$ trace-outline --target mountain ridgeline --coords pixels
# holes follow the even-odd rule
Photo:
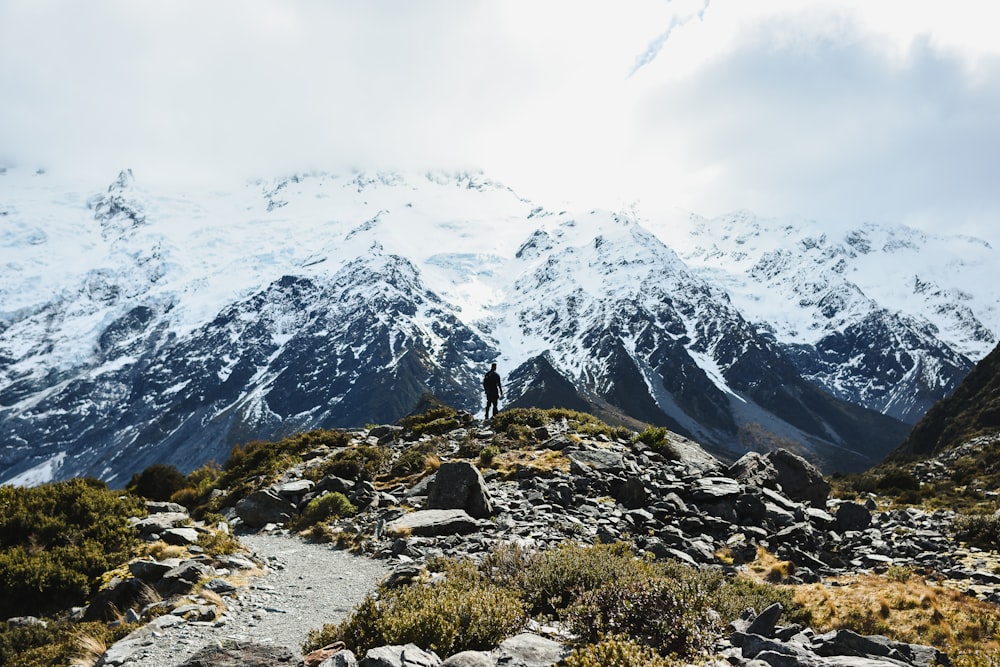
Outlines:
[[[995,436],[1000,430],[1000,345],[986,357],[980,361],[953,393],[935,405],[917,424],[906,439],[889,457],[893,461],[905,461],[913,459],[924,459],[939,455],[947,450],[964,444],[978,436]]]
[[[478,175],[309,175],[247,185],[241,192],[178,196],[143,190],[128,171],[98,196],[67,192],[64,184],[9,171],[0,177],[0,203],[10,230],[0,240],[20,256],[0,270],[0,482],[33,483],[88,474],[121,486],[135,472],[161,462],[186,470],[226,457],[234,444],[312,429],[396,422],[428,394],[454,407],[482,414],[481,375],[495,359],[505,375],[505,405],[583,409],[615,423],[666,426],[730,460],[750,449],[792,448],[828,471],[866,469],[899,444],[927,406],[947,395],[972,367],[977,350],[996,341],[973,307],[997,303],[993,293],[967,294],[958,313],[939,309],[926,279],[907,311],[875,301],[849,280],[850,245],[825,244],[840,271],[815,270],[808,285],[796,281],[789,256],[775,271],[761,273],[761,258],[724,274],[697,252],[675,253],[658,225],[608,211],[551,212]],[[754,310],[749,285],[777,293],[790,289],[789,309],[808,314],[811,340]],[[926,262],[948,262],[928,239]],[[718,225],[730,234],[733,220]]]

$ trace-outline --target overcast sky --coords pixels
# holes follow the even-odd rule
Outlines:
[[[834,226],[874,221],[908,223],[928,229],[974,232],[1000,242],[1000,45],[990,4],[981,0],[836,0],[630,0],[626,2],[571,0],[417,1],[263,0],[0,0],[0,163],[83,172],[109,183],[121,167],[132,167],[140,181],[177,180],[224,181],[318,169],[479,169],[544,205],[637,206],[640,213],[674,206],[712,217],[741,207],[766,216],[800,215]]]

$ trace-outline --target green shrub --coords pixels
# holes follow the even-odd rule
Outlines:
[[[953,526],[957,539],[967,542],[971,545],[987,549],[1000,549],[1000,516],[994,514],[990,515],[961,515],[955,518]]]
[[[127,485],[125,490],[153,501],[169,501],[174,493],[189,485],[187,478],[177,470],[176,466],[158,463],[148,467],[140,473],[135,473]]]
[[[709,648],[721,633],[721,628],[713,621],[708,607],[710,600],[707,591],[700,587],[697,579],[676,579],[665,577],[654,577],[635,581],[613,582],[582,594],[565,615],[567,626],[583,643],[594,643],[604,635],[626,635],[638,639],[664,655],[692,656]]]
[[[409,447],[402,451],[392,464],[389,471],[389,475],[393,477],[403,477],[422,472],[426,467],[428,457],[437,453],[437,447],[436,443],[430,442],[424,442]]]
[[[645,444],[658,453],[670,460],[675,460],[679,458],[677,453],[669,442],[669,432],[667,428],[663,427],[648,427],[635,436],[635,440]]]
[[[361,445],[348,447],[336,453],[321,465],[307,470],[307,476],[315,480],[331,475],[350,480],[362,479],[370,481],[389,471],[393,458],[393,453],[388,447]]]
[[[745,609],[751,608],[759,612],[775,603],[779,603],[783,606],[782,621],[787,624],[798,623],[807,627],[811,621],[811,613],[794,600],[794,592],[792,588],[759,582],[747,577],[739,576],[727,577],[716,571],[704,571],[691,569],[685,576],[699,577],[711,596],[711,607],[718,613],[725,624],[738,618]]]
[[[403,418],[399,422],[400,426],[418,436],[423,435],[440,435],[461,427],[462,424],[455,409],[445,406],[441,406],[430,409],[424,413]]]
[[[412,643],[445,656],[466,650],[489,650],[520,629],[525,620],[524,608],[516,593],[481,581],[471,585],[466,577],[436,585],[418,584],[401,588],[382,589],[366,598],[342,624],[326,625],[320,630],[311,631],[303,647],[304,653],[336,641],[344,641],[349,649],[362,654],[371,648],[382,645]]]
[[[479,467],[484,468],[488,468],[492,466],[495,458],[500,453],[499,448],[494,445],[489,445],[480,451],[479,456]]]
[[[524,565],[519,572],[511,573],[511,582],[523,591],[524,599],[533,614],[555,615],[569,606],[577,596],[589,590],[594,590],[607,584],[640,580],[652,577],[658,572],[653,564],[635,558],[627,544],[619,543],[610,545],[598,544],[591,547],[563,543],[553,549],[526,555]]]
[[[536,408],[511,408],[503,411],[494,417],[492,423],[493,429],[497,432],[505,432],[512,425],[516,425],[536,428],[544,425],[549,422],[549,417],[544,410]]]
[[[342,431],[317,429],[288,437],[276,442],[254,441],[233,447],[229,458],[224,464],[222,474],[214,482],[219,488],[230,489],[229,500],[237,500],[276,481],[280,473],[302,461],[302,455],[322,447],[338,448],[347,446],[350,441],[350,436]]]
[[[88,658],[93,661],[94,656],[81,655],[82,638],[89,639],[91,645],[108,646],[135,630],[139,625],[123,623],[115,626],[100,622],[71,623],[64,620],[49,620],[44,627],[40,625],[20,626],[0,622],[0,667],[51,667],[55,665],[88,664]]]
[[[890,492],[899,492],[920,490],[920,481],[910,472],[900,468],[893,467],[886,470],[877,478],[875,485],[875,490],[883,493]]]
[[[358,510],[356,506],[352,504],[344,494],[339,492],[333,492],[311,499],[294,523],[297,529],[302,530],[333,518],[346,517],[355,515]]]
[[[127,519],[144,513],[138,500],[107,488],[103,482],[91,479],[74,479],[32,488],[0,486],[0,591],[0,617],[19,615],[39,615],[83,603],[96,588],[98,575],[125,562],[138,540]]]
[[[664,658],[652,649],[626,637],[602,638],[598,643],[584,646],[576,649],[565,658],[558,663],[558,667],[670,667],[675,664]]]

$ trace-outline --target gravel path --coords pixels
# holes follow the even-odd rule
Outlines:
[[[241,589],[236,598],[228,595],[225,599],[228,610],[216,623],[189,623],[166,628],[155,633],[122,667],[172,667],[181,663],[203,647],[228,640],[245,641],[286,646],[298,655],[309,630],[343,619],[388,572],[383,563],[335,549],[328,545],[308,543],[296,537],[277,535],[249,535],[240,537],[241,541],[268,565],[265,575],[252,578],[248,587]]]

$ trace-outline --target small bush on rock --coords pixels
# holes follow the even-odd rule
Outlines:
[[[462,426],[458,413],[452,408],[445,406],[440,406],[430,409],[424,413],[403,418],[399,421],[399,425],[417,436],[424,435],[440,435],[456,429]]]
[[[598,643],[579,647],[558,663],[558,667],[670,667],[675,664],[661,656],[652,649],[626,637],[612,637],[601,639]]]
[[[134,473],[125,490],[153,501],[169,501],[173,494],[189,485],[187,478],[179,472],[175,466],[158,463],[148,467],[140,473]]]
[[[403,477],[423,472],[428,466],[428,457],[437,454],[437,445],[433,442],[423,442],[406,448],[396,459],[392,464],[388,474],[393,477]]]
[[[664,427],[649,427],[635,436],[635,440],[645,444],[658,453],[670,460],[675,460],[680,458],[669,442],[668,435],[669,431]]]
[[[333,492],[314,498],[307,503],[301,514],[294,523],[297,529],[303,530],[332,518],[346,517],[355,515],[358,510],[356,506],[350,502],[344,494],[339,492]]]
[[[309,471],[307,476],[318,480],[327,475],[331,475],[350,480],[361,479],[370,481],[389,471],[393,458],[392,450],[383,447],[363,445],[349,447],[333,455],[323,464]]]
[[[564,543],[553,549],[526,555],[522,571],[510,573],[512,583],[523,590],[524,598],[532,613],[554,615],[565,609],[583,592],[597,589],[607,584],[648,579],[658,573],[656,567],[648,562],[636,559],[626,543],[618,543],[610,545],[598,544],[592,547]]]

